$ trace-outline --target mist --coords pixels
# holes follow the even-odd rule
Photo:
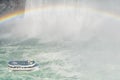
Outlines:
[[[119,60],[120,61],[119,49],[120,47],[120,19],[119,15],[120,11],[119,5],[120,1],[116,0],[26,0],[25,14],[16,17],[4,22],[0,24],[0,56],[1,62],[0,66],[1,66],[0,70],[2,74],[0,79],[6,79],[8,78],[12,80],[22,79],[42,80],[40,79],[47,80],[104,80],[120,80],[119,74],[120,66]],[[8,70],[4,68],[6,68],[6,62],[11,59],[18,60],[34,59],[40,66],[40,70],[32,72],[11,72],[8,76]]]
[[[56,39],[63,40],[69,39],[67,40],[77,40],[79,41],[81,39],[85,40],[89,39],[88,40],[100,33],[100,29],[107,26],[112,26],[106,23],[106,22],[110,21],[111,22],[109,17],[105,15],[101,14],[97,12],[91,11],[88,9],[89,5],[86,5],[92,2],[84,1],[74,2],[76,1],[70,2],[73,0],[69,1],[61,1],[55,2],[50,1],[50,2],[46,0],[45,2],[41,0],[39,1],[27,1],[26,4],[26,11],[29,10],[30,10],[43,7],[44,6],[49,5],[48,9],[37,10],[35,11],[30,12],[26,12],[24,18],[13,21],[12,22],[8,24],[10,28],[9,31],[10,29],[9,33],[12,34],[10,35],[15,37],[30,38],[39,38],[45,40],[52,40]],[[98,4],[100,3],[96,3],[94,4]],[[91,5],[90,7],[92,8]]]
[[[55,41],[62,42],[60,41],[68,42],[79,43],[89,41],[99,40],[104,42],[104,40],[107,41],[112,41],[113,38],[115,41],[120,39],[119,35],[118,37],[119,32],[118,28],[120,24],[119,23],[119,19],[115,17],[115,15],[119,15],[119,11],[116,11],[120,8],[116,8],[120,5],[117,5],[117,1],[113,2],[112,0],[110,1],[100,1],[94,0],[90,1],[86,0],[75,0],[77,1],[69,0],[71,1],[65,0],[58,0],[54,1],[42,0],[37,0],[31,1],[27,0],[26,3],[25,12],[24,17],[21,18],[20,16],[13,19],[2,24],[1,31],[0,30],[1,40],[2,38],[4,39],[8,38],[17,39],[22,38],[19,40],[24,40],[32,38],[35,38],[46,42],[47,41]],[[114,15],[114,16],[111,16],[111,14]],[[106,13],[108,14],[103,14]]]

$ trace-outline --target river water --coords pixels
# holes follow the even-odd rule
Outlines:
[[[81,1],[77,0],[55,0],[57,1],[51,0],[27,0],[26,5],[26,12],[23,19],[16,17],[16,18],[0,25],[5,27],[1,27],[0,46],[0,80],[119,80],[120,68],[120,64],[119,62],[120,58],[119,49],[120,45],[119,26],[120,25],[118,12],[114,10],[118,8],[117,2],[112,1],[108,2],[107,0],[98,2],[93,0],[92,2],[85,0]],[[31,71],[13,71],[11,72],[8,70],[7,63],[10,60],[35,60],[39,65],[39,70]],[[112,13],[113,9],[115,13]],[[115,7],[112,6],[115,5]]]

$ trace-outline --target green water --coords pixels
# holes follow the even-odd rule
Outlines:
[[[41,43],[36,40],[25,40],[27,41],[17,42],[12,42],[9,44],[4,44],[0,46],[0,80],[77,80],[77,76],[76,78],[75,75],[71,75],[72,71],[72,68],[70,64],[67,65],[67,58],[64,54],[69,51],[66,49],[65,51],[65,46],[63,44],[55,42],[43,43]],[[13,71],[11,72],[8,70],[7,63],[10,60],[28,60],[26,59],[31,60],[35,60],[39,65],[39,70],[33,71]]]
[[[42,42],[41,40],[35,39],[17,40],[12,41],[12,40],[9,39],[7,42],[7,40],[1,41],[2,43],[0,46],[0,80],[105,80],[118,80],[120,79],[119,74],[120,74],[119,51],[119,43],[115,42],[102,40],[92,39],[88,41],[71,42],[53,41]],[[13,71],[11,72],[8,70],[7,63],[10,60],[35,60],[37,64],[38,62],[39,68],[39,70],[29,71]]]

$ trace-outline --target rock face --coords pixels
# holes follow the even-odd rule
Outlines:
[[[16,11],[23,10],[25,10],[25,6],[26,0],[0,0],[0,16],[2,16],[12,13]]]

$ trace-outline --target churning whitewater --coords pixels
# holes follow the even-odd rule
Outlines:
[[[112,14],[113,9],[117,8],[113,6],[118,6],[116,2],[112,0],[108,1],[98,1],[78,0],[27,0],[26,5],[24,17],[17,16],[17,17],[2,24],[0,24],[0,61],[0,80],[104,80],[102,79],[109,80],[120,80],[119,74],[120,66],[119,60],[120,55],[119,54],[120,41],[119,32],[120,34],[119,27],[120,23],[119,22],[119,18],[116,19],[115,17],[108,15],[103,12],[99,12],[102,10]],[[9,71],[7,62],[12,60],[34,60],[39,65],[39,69],[32,71]],[[97,9],[93,9],[94,6]],[[103,2],[106,3],[107,4],[103,4]],[[118,13],[115,10],[113,11]]]

